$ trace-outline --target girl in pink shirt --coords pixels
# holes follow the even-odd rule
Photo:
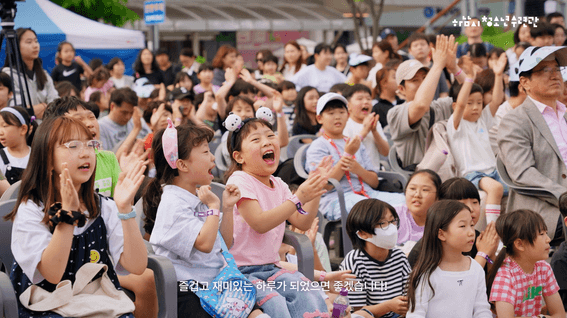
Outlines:
[[[257,288],[257,303],[265,313],[273,317],[329,317],[327,306],[319,291],[312,288],[300,288],[310,281],[299,272],[282,269],[279,265],[278,250],[282,242],[286,220],[301,230],[308,230],[316,215],[320,196],[325,192],[331,160],[327,156],[318,167],[298,189],[295,195],[290,192],[288,185],[279,178],[271,175],[276,171],[280,157],[280,145],[271,125],[263,117],[260,108],[255,118],[247,119],[242,122],[238,116],[233,114],[228,116],[225,125],[230,132],[227,143],[229,151],[232,155],[232,167],[227,173],[229,177],[227,183],[237,185],[240,190],[241,198],[234,207],[234,244],[230,251],[241,271]]]

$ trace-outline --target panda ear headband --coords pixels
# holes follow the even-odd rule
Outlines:
[[[231,112],[229,114],[223,123],[223,125],[226,129],[232,133],[230,141],[231,149],[234,149],[236,141],[236,138],[243,126],[254,118],[248,118],[243,121],[239,116]],[[261,107],[256,111],[255,118],[262,119],[270,123],[273,119],[273,113],[269,108],[265,107]]]

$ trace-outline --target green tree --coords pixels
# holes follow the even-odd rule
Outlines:
[[[109,23],[118,27],[122,26],[127,22],[133,22],[141,18],[133,11],[126,7],[127,0],[51,0],[52,2],[83,16],[96,21],[102,18],[105,23]]]

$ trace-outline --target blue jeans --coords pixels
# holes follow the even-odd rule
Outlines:
[[[257,292],[256,301],[258,306],[267,314],[273,318],[306,318],[329,317],[327,306],[321,294],[320,287],[305,277],[299,271],[289,271],[278,267],[273,264],[266,265],[242,266],[238,269],[255,285]]]
[[[479,188],[480,190],[479,185],[480,180],[484,177],[489,177],[502,184],[504,190],[503,195],[503,196],[507,196],[509,191],[509,189],[507,185],[503,183],[503,182],[498,173],[496,169],[495,170],[488,174],[480,172],[474,172],[468,173],[465,177],[465,178],[473,183],[478,190]]]

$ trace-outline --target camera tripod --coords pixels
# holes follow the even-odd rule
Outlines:
[[[24,107],[32,117],[35,114],[32,106],[31,97],[27,81],[26,68],[21,57],[16,31],[14,29],[15,24],[14,19],[16,15],[17,8],[14,0],[5,0],[0,5],[0,13],[1,21],[0,26],[3,28],[0,32],[0,47],[6,38],[6,63],[10,69],[10,74],[13,84],[15,84],[15,75],[17,75],[17,79],[19,86],[19,91],[21,99],[21,102],[18,106]],[[15,68],[16,73],[13,72]]]

